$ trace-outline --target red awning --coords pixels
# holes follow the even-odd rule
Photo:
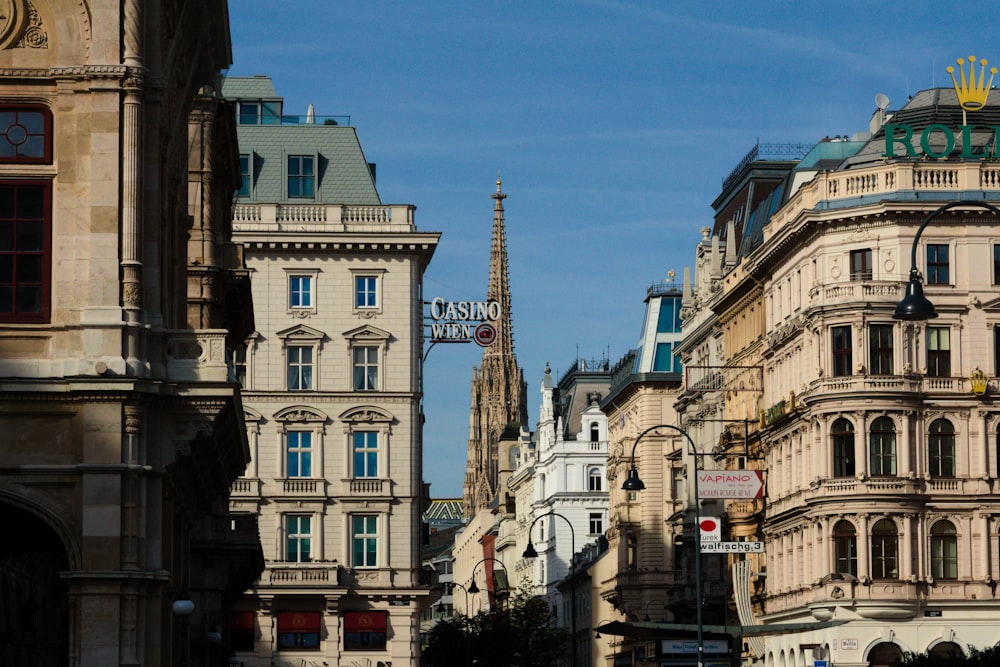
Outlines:
[[[277,625],[278,632],[289,633],[319,632],[321,624],[321,612],[278,612]]]
[[[255,613],[251,611],[232,611],[230,617],[230,629],[235,630],[254,630],[254,625]]]
[[[369,611],[367,612],[346,612],[344,618],[345,632],[385,632],[387,628],[387,612],[383,611]]]

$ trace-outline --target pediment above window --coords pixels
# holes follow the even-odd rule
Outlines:
[[[274,414],[274,420],[281,422],[325,422],[329,419],[324,413],[310,406],[292,406],[281,410]]]
[[[252,423],[259,422],[263,420],[263,415],[257,411],[244,405],[243,412],[244,410],[244,418],[246,422]]]
[[[319,341],[325,338],[325,334],[318,330],[305,325],[300,324],[290,328],[280,331],[275,334],[277,337],[287,341]]]
[[[355,342],[374,341],[386,341],[391,337],[390,333],[370,325],[364,325],[343,333],[344,337]]]
[[[346,411],[339,416],[340,421],[347,423],[390,423],[395,420],[392,415],[386,411],[376,406],[359,406]]]

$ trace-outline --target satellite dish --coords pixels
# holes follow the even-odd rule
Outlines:
[[[878,93],[875,97],[875,101],[876,105],[879,109],[883,110],[887,109],[890,104],[890,99],[886,95],[882,93]]]

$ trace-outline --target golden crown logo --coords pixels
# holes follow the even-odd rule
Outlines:
[[[986,69],[988,62],[985,58],[980,61],[980,71],[977,83],[975,69],[976,57],[971,54],[968,58],[969,66],[968,81],[964,67],[965,60],[959,57],[956,62],[959,66],[960,77],[961,81],[956,80],[954,67],[950,66],[946,68],[952,79],[960,105],[965,110],[980,110],[985,106],[987,98],[994,76],[999,70],[995,67],[990,68],[990,78],[984,85]]]

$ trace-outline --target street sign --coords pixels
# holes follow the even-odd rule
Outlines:
[[[720,498],[729,499],[752,499],[761,498],[763,494],[763,471],[757,470],[698,470],[699,498],[704,499]]]
[[[820,660],[814,660],[813,667],[828,667],[828,661],[824,659]]]
[[[701,545],[701,553],[764,553],[764,542],[707,542],[703,541]]]
[[[701,544],[717,542],[721,541],[721,524],[719,519],[714,517],[703,517],[699,518],[700,538]]]

